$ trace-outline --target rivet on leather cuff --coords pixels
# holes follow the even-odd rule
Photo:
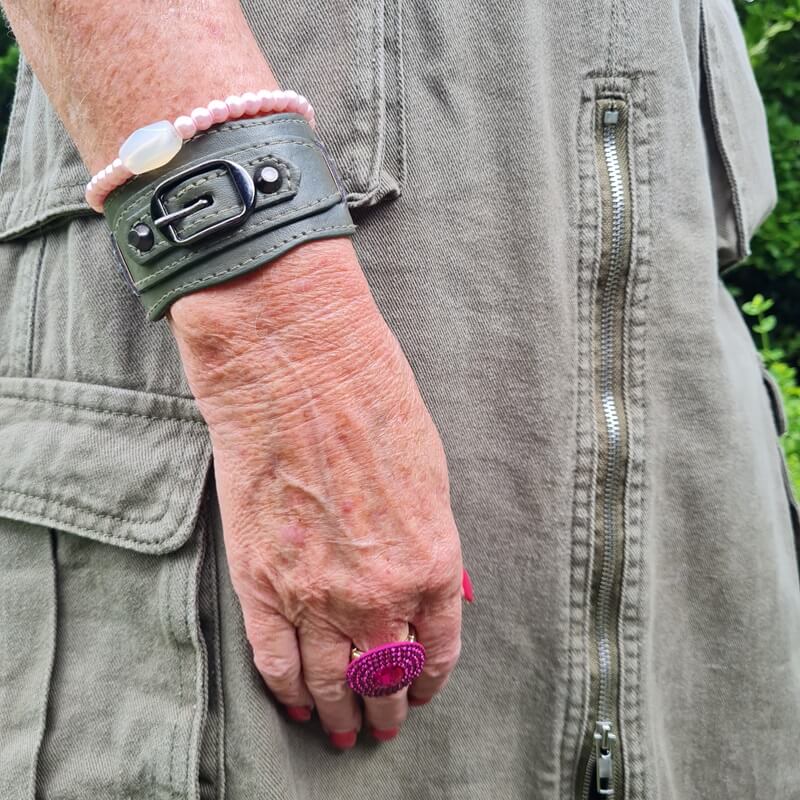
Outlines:
[[[107,195],[104,208],[122,274],[153,320],[163,317],[172,302],[193,291],[222,282],[259,267],[305,241],[352,234],[355,229],[346,205],[345,193],[331,163],[307,122],[299,114],[275,114],[220,125],[194,136],[167,166],[135,178]]]

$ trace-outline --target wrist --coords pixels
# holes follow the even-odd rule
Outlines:
[[[168,316],[195,397],[236,388],[268,375],[270,380],[290,379],[301,367],[314,371],[318,385],[360,372],[374,357],[389,332],[377,308],[349,240],[343,237],[306,243],[256,270],[230,281],[182,297],[173,304]]]
[[[179,91],[174,91],[165,95],[161,92],[139,97],[135,105],[120,105],[114,97],[109,106],[99,110],[98,116],[103,120],[102,127],[91,127],[82,134],[80,145],[80,151],[89,171],[93,175],[113,162],[119,154],[121,144],[136,130],[161,120],[171,121],[180,116],[189,114],[194,108],[203,106],[213,99],[223,99],[246,89],[279,89],[278,84],[263,60],[260,69],[241,77],[242,70],[232,70],[238,77],[228,76],[227,70],[214,74],[213,79],[207,78],[200,82],[184,84]]]

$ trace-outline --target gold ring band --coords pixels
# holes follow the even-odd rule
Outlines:
[[[354,645],[353,645],[351,649],[351,654],[350,659],[351,661],[356,659],[363,655],[366,651],[362,651]],[[409,632],[407,637],[405,641],[410,642],[414,642],[417,640],[416,633],[415,629],[409,623]]]

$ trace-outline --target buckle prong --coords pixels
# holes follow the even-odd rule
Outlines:
[[[209,197],[204,196],[199,198],[193,203],[181,209],[153,220],[153,224],[160,229],[174,222],[184,218],[190,215],[196,211],[208,206],[213,202]]]

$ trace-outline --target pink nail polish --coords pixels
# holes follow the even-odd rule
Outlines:
[[[351,748],[355,745],[357,737],[356,731],[349,731],[347,732],[337,732],[329,733],[329,739],[334,746],[340,749],[347,749]]]
[[[431,698],[419,698],[409,697],[408,699],[409,705],[414,706],[421,706],[425,705],[430,702]]]
[[[462,582],[462,591],[464,598],[468,603],[472,603],[474,600],[474,594],[472,582],[466,569],[463,569]]]
[[[286,706],[288,716],[294,721],[303,722],[310,720],[312,712],[311,708],[307,706]]]
[[[388,741],[396,737],[399,732],[399,728],[381,729],[370,728],[370,732],[374,738],[380,741]]]

